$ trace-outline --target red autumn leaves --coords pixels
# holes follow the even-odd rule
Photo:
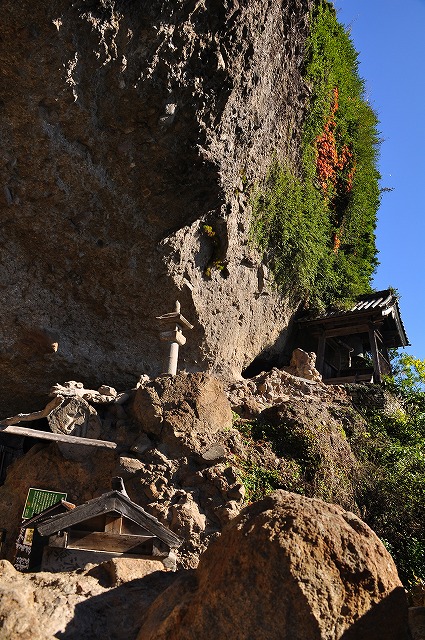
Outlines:
[[[341,197],[349,194],[352,188],[354,175],[356,167],[352,152],[347,144],[341,145],[339,152],[335,133],[336,129],[335,116],[339,107],[338,100],[339,96],[337,86],[333,91],[333,100],[330,113],[322,132],[316,139],[316,169],[319,182],[323,193],[333,211],[335,220],[341,222],[333,235],[333,251],[337,253],[341,243],[342,227],[341,212],[336,210]]]

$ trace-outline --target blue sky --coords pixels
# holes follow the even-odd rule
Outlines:
[[[407,351],[420,358],[425,359],[425,183],[425,0],[345,0],[335,0],[334,5],[338,12],[338,18],[349,30],[360,61],[359,72],[366,85],[366,97],[376,112],[380,122],[379,129],[383,140],[380,150],[381,187],[393,188],[392,192],[382,193],[382,202],[378,215],[377,240],[379,264],[373,285],[377,290],[392,286],[399,291],[401,313],[411,345]]]

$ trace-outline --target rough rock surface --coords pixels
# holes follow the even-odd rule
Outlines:
[[[250,379],[244,379],[226,384],[226,392],[232,407],[242,417],[256,417],[265,409],[288,401],[294,398],[308,398],[310,404],[331,403],[339,400],[343,403],[348,403],[348,395],[343,387],[326,385],[319,380],[312,380],[295,375],[285,370],[274,367],[270,371],[264,372]]]
[[[315,367],[316,361],[316,354],[313,352],[307,352],[299,348],[297,348],[293,351],[289,367],[285,367],[285,370],[291,374],[305,379],[317,381],[321,381],[322,377]]]
[[[196,326],[182,352],[182,366],[188,370],[213,369],[225,375],[236,375],[262,351],[282,345],[292,308],[271,289],[267,270],[247,243],[249,210],[246,185],[265,175],[274,154],[297,162],[301,129],[308,91],[300,77],[310,0],[206,0],[201,2],[153,0],[129,3],[118,0],[41,0],[37,2],[8,0],[2,3],[3,21],[0,57],[3,90],[1,104],[1,257],[0,300],[2,305],[0,371],[0,418],[20,411],[32,411],[55,381],[81,377],[94,389],[106,378],[117,388],[131,387],[143,371],[156,376],[162,368],[154,317],[171,310],[179,297],[184,314]],[[205,276],[214,261],[224,268]],[[212,227],[214,240],[204,230],[204,223]]]
[[[135,415],[146,433],[161,441],[163,451],[169,458],[196,453],[207,456],[222,435],[223,430],[231,428],[232,422],[232,414],[230,404],[219,381],[207,374],[195,373],[193,374],[180,374],[174,377],[166,376],[160,377],[137,390],[133,406]]]
[[[280,456],[302,457],[307,465],[311,479],[313,496],[319,494],[322,498],[351,509],[356,509],[356,481],[359,465],[346,438],[341,422],[335,415],[338,410],[338,405],[330,405],[325,402],[306,402],[305,398],[292,398],[287,402],[273,406],[263,411],[260,418],[275,430],[275,452]]]
[[[129,496],[185,540],[177,556],[179,580],[156,570],[156,563],[118,559],[71,574],[16,574],[6,562],[0,566],[0,638],[26,637],[41,640],[55,637],[133,640],[144,623],[143,640],[150,640],[154,623],[161,638],[182,638],[175,628],[183,621],[189,637],[208,638],[198,626],[216,618],[220,627],[213,638],[241,632],[240,639],[250,637],[237,616],[245,615],[256,638],[347,640],[405,640],[403,623],[398,624],[396,615],[404,616],[405,602],[399,595],[393,562],[372,533],[356,516],[332,505],[279,491],[273,499],[251,507],[238,517],[245,500],[249,500],[257,472],[278,474],[282,486],[306,493],[313,491],[356,509],[352,491],[356,476],[355,462],[344,436],[344,427],[364,426],[344,389],[306,380],[275,369],[252,379],[228,386],[229,403],[219,381],[204,373],[163,376],[155,380],[142,376],[138,389],[124,395],[104,386],[95,391],[74,382],[54,387],[66,398],[83,399],[95,412],[100,425],[100,438],[117,441],[117,450],[95,450],[83,456],[69,456],[54,444],[38,443],[9,468],[5,484],[0,487],[0,527],[6,529],[5,557],[12,560],[24,502],[29,486],[67,492],[69,501],[79,504],[109,490],[112,476],[123,476]],[[242,412],[252,410],[273,429],[274,448],[249,436],[250,421],[238,421],[240,432],[230,426],[230,405]],[[410,616],[412,634],[420,638],[423,615],[419,606]],[[312,478],[300,477],[296,459],[301,455],[302,464],[308,459]],[[147,616],[152,600],[170,584],[174,585],[154,607]],[[386,636],[387,630],[380,617],[382,611],[394,629]],[[203,551],[208,549],[199,572],[193,572]],[[34,421],[32,425],[47,428],[47,417]],[[286,624],[293,635],[283,635],[278,624]],[[225,527],[221,543],[209,547]],[[202,616],[199,612],[202,600],[210,603]],[[24,620],[15,613],[24,609],[29,613]],[[208,584],[212,585],[212,598],[205,596]],[[276,605],[283,615],[276,618]],[[276,619],[268,623],[270,611]],[[223,632],[230,619],[232,627]],[[69,419],[57,414],[58,421]]]
[[[246,509],[225,530],[219,540],[210,546],[202,558],[195,575],[177,582],[156,600],[150,610],[138,636],[138,640],[214,640],[231,636],[237,640],[252,638],[265,640],[407,640],[407,601],[392,559],[376,535],[353,514],[319,500],[279,491]]]
[[[76,382],[63,384],[60,393],[81,399],[80,391],[94,410],[100,423],[100,439],[117,441],[117,451],[38,443],[9,468],[4,486],[0,487],[0,526],[6,529],[6,558],[12,561],[23,507],[29,486],[66,492],[70,501],[80,504],[109,490],[112,476],[122,476],[130,497],[185,540],[178,553],[178,566],[195,567],[200,554],[228,521],[237,515],[246,499],[251,499],[242,481],[248,470],[265,469],[279,475],[282,487],[336,502],[353,511],[358,509],[355,501],[356,465],[344,434],[344,427],[351,428],[362,419],[352,408],[350,399],[342,388],[298,378],[274,368],[268,373],[230,385],[225,396],[220,382],[207,374],[180,374],[172,378],[166,376],[151,380],[144,376],[137,391],[124,395],[118,392],[113,400],[104,401],[103,394],[84,389]],[[231,406],[242,415],[252,412],[269,423],[279,435],[274,452],[268,444],[253,441],[231,426]],[[309,460],[310,475],[305,479],[297,460]]]
[[[84,572],[53,574],[45,572],[29,574],[18,573],[8,561],[0,560],[0,640],[52,640],[56,638],[101,640],[107,638],[118,640],[131,640],[135,638],[141,623],[143,613],[156,597],[176,579],[177,574],[163,571],[144,576],[142,571],[135,570],[132,575],[119,568],[119,562],[115,561],[120,578],[111,583],[107,569],[101,566],[94,568],[90,567]]]

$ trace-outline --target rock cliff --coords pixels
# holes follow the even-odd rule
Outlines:
[[[0,44],[1,96],[0,295],[0,421],[13,425],[22,421],[50,433],[109,440],[109,449],[14,438],[6,479],[0,490],[1,557],[0,566],[0,639],[110,638],[122,639],[238,637],[397,640],[406,640],[406,603],[393,561],[373,532],[360,519],[357,483],[368,471],[351,444],[370,436],[350,390],[323,385],[309,358],[244,381],[240,374],[256,357],[281,358],[299,301],[278,295],[268,270],[250,241],[250,190],[276,159],[296,172],[301,167],[301,133],[311,90],[302,77],[311,0],[96,0],[4,0]],[[77,505],[105,493],[115,475],[123,478],[129,497],[181,538],[176,573],[158,569],[159,561],[121,558],[69,573],[18,574],[11,566],[28,487],[62,491]],[[160,377],[162,354],[155,317],[171,311],[177,298],[193,328],[181,350],[179,375]],[[421,606],[410,615],[422,624]],[[261,500],[275,488],[286,489]]]
[[[262,0],[193,0],[125,2],[119,0],[18,2],[3,3],[4,21],[0,50],[3,89],[1,105],[2,179],[1,215],[2,235],[0,290],[2,306],[0,372],[2,378],[0,405],[2,414],[33,408],[54,382],[75,378],[97,387],[104,379],[121,388],[133,385],[141,373],[158,374],[162,366],[154,317],[172,310],[176,297],[181,300],[185,314],[196,327],[182,352],[182,366],[189,370],[213,370],[227,377],[237,375],[260,352],[282,346],[293,309],[272,290],[267,271],[248,242],[249,208],[246,186],[264,175],[274,155],[297,164],[301,128],[307,91],[300,76],[310,0],[288,0],[273,3]]]

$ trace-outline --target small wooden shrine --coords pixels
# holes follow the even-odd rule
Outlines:
[[[409,345],[401,317],[397,298],[392,290],[384,290],[359,297],[356,303],[351,309],[344,311],[332,311],[312,319],[299,319],[299,323],[303,337],[303,347],[316,352],[316,368],[322,376],[324,383],[339,384],[353,382],[371,382],[380,383],[383,376],[391,374],[391,369],[388,349],[395,347],[404,347]]]
[[[51,571],[66,570],[72,568],[82,567],[89,562],[98,564],[111,557],[122,556],[143,559],[159,560],[163,562],[169,557],[172,551],[181,545],[182,540],[141,507],[130,500],[128,496],[120,490],[112,490],[77,507],[70,511],[53,516],[36,526],[40,535],[48,538],[48,543],[44,551],[42,569]]]

